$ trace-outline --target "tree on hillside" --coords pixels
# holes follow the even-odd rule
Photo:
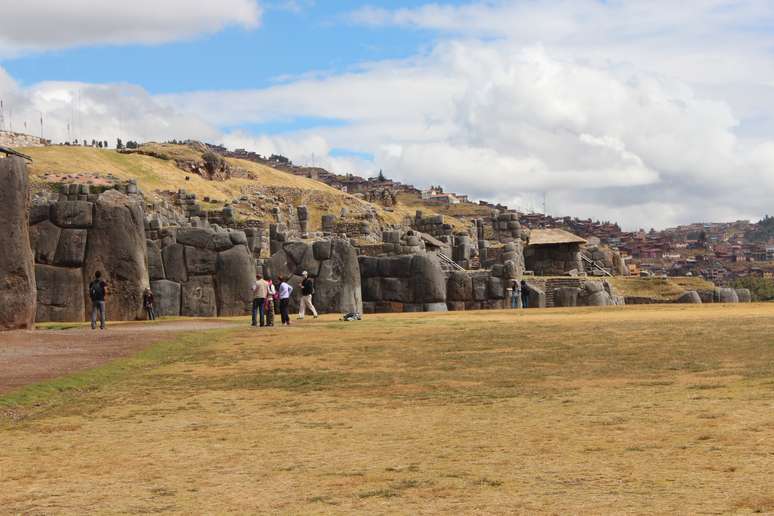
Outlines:
[[[383,171],[380,169],[378,176],[378,180],[381,182],[382,182],[386,181],[386,177],[384,175]]]
[[[124,149],[124,146],[122,141],[121,138],[117,138],[116,143],[116,148],[117,150],[121,150]]]

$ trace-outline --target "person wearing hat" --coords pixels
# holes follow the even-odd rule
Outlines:
[[[307,308],[311,311],[315,319],[318,318],[318,314],[312,302],[312,298],[314,293],[314,281],[308,276],[308,272],[304,271],[302,274],[303,279],[301,284],[302,292],[302,296],[300,304],[299,319],[304,320]]]

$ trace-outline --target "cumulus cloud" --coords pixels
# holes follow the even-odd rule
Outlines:
[[[627,227],[657,227],[693,221],[759,217],[768,212],[774,188],[774,103],[774,61],[769,54],[774,6],[755,1],[693,0],[670,2],[536,0],[529,2],[479,2],[458,6],[430,5],[414,9],[360,11],[351,17],[359,23],[396,25],[440,31],[440,39],[432,48],[407,59],[366,63],[343,74],[307,74],[261,90],[203,91],[154,96],[135,86],[44,83],[21,89],[0,72],[0,91],[33,112],[43,110],[56,122],[59,139],[72,116],[73,90],[81,93],[76,127],[85,132],[116,132],[135,139],[199,138],[262,152],[284,154],[296,162],[369,175],[383,168],[388,176],[422,186],[439,183],[459,192],[525,209],[539,207],[546,194],[550,212],[621,221]],[[319,126],[282,134],[256,134],[230,128],[298,118],[321,120]],[[342,155],[339,149],[354,150],[363,155]]]
[[[221,133],[217,128],[194,113],[181,112],[160,102],[141,87],[127,84],[95,84],[64,82],[43,82],[24,88],[17,83],[0,67],[0,98],[4,100],[5,128],[28,132],[58,142],[77,140],[93,140],[108,141],[112,147],[117,139],[142,141],[191,138],[215,141],[220,139]]]
[[[246,28],[255,28],[260,24],[262,11],[256,0],[220,0],[216,2],[192,2],[184,0],[137,0],[129,1],[107,0],[26,0],[14,2],[7,2],[0,17],[0,55],[8,56],[31,51],[42,51],[101,44],[158,44],[216,32],[227,26],[240,26]]]

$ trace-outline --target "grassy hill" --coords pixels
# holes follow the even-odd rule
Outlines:
[[[400,223],[410,210],[399,207],[392,211],[386,211],[381,206],[368,203],[356,197],[330,187],[321,182],[298,176],[250,161],[227,158],[228,164],[245,177],[237,177],[222,181],[212,181],[178,167],[177,161],[201,161],[203,152],[188,145],[149,144],[142,149],[154,155],[120,153],[114,150],[83,147],[56,146],[37,148],[20,149],[34,159],[29,172],[34,187],[43,188],[52,183],[62,182],[65,175],[83,174],[97,178],[110,176],[122,180],[136,179],[140,187],[146,195],[152,195],[156,192],[184,190],[196,194],[199,199],[206,197],[226,202],[244,195],[268,194],[281,196],[287,204],[308,206],[310,213],[310,222],[312,229],[320,229],[320,216],[326,213],[339,214],[342,208],[347,208],[352,214],[364,213],[372,208],[383,222],[393,224]],[[243,206],[236,206],[244,217],[264,219],[268,214],[252,211]]]

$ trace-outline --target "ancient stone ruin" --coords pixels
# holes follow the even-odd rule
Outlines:
[[[2,226],[0,233],[0,296],[0,330],[28,329],[33,326],[35,319],[36,297],[36,283],[33,256],[31,250],[28,226],[29,202],[28,176],[24,159],[12,156],[0,159],[0,219]]]

